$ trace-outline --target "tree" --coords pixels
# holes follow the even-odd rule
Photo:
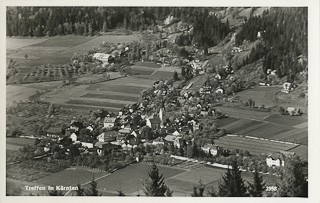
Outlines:
[[[177,71],[174,71],[173,78],[174,80],[178,80],[179,78],[178,79],[178,75]]]
[[[50,116],[54,114],[55,112],[55,107],[53,103],[51,103],[48,109],[48,115]]]
[[[193,186],[193,193],[190,195],[193,197],[201,197],[205,196],[202,194],[204,194],[205,186],[202,182],[203,181],[199,180],[199,185],[195,186]]]
[[[54,186],[53,185],[54,189],[55,190],[48,190],[48,195],[51,196],[63,196],[64,195],[62,191],[56,190],[56,187]]]
[[[91,182],[90,181],[90,185],[91,187],[86,191],[85,192],[86,196],[99,196],[103,195],[100,193],[100,195],[97,187],[97,183],[94,178],[93,178]]]
[[[84,188],[81,187],[80,183],[77,184],[78,190],[76,190],[76,195],[79,196],[84,196]]]
[[[144,186],[143,190],[146,196],[166,196],[168,190],[170,190],[166,185],[164,181],[164,178],[162,174],[159,174],[159,170],[156,165],[156,164],[153,163],[152,167],[148,174],[149,176],[149,178],[144,181],[143,186]]]
[[[294,158],[290,160],[286,160],[285,165],[280,172],[280,178],[278,183],[277,196],[284,197],[308,197],[308,183],[306,179],[305,175],[302,170],[303,169],[303,165],[301,161],[297,158]]]
[[[227,172],[226,173],[222,178],[222,180],[223,182],[219,184],[219,188],[218,195],[222,197],[245,197],[246,195],[246,191],[247,189],[241,176],[241,172],[236,161],[233,161],[232,164],[232,169],[228,168]]]
[[[278,111],[281,115],[285,115],[285,109],[281,106],[280,105]]]
[[[255,182],[251,183],[247,183],[249,184],[248,191],[249,195],[253,197],[262,197],[263,193],[263,192],[265,189],[265,184],[261,175],[259,175],[258,170],[258,168],[256,164],[255,166],[255,170],[253,180]]]
[[[118,194],[116,195],[119,196],[125,196],[125,195],[121,188],[118,190],[116,190]]]

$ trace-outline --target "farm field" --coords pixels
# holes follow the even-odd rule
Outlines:
[[[274,100],[273,102],[274,95],[276,92],[280,90],[280,88],[278,87],[255,87],[255,88],[242,91],[237,93],[237,96],[239,96],[241,100],[246,101],[247,101],[250,99],[254,100],[255,101],[255,105],[259,107],[263,105],[265,105],[265,107],[269,107],[276,106],[277,104]]]
[[[117,190],[121,189],[126,195],[131,195],[129,194],[135,193],[143,188],[142,182],[148,177],[148,172],[151,168],[151,165],[146,163],[139,163],[130,165],[125,168],[121,169],[110,175],[97,181],[99,187],[102,191],[106,190],[107,191],[113,191],[115,194]],[[176,168],[165,167],[158,165],[159,172],[162,173],[165,179],[169,178],[181,173],[185,170],[176,169]]]
[[[267,124],[263,126],[262,126],[259,128],[255,129],[251,131],[246,132],[246,134],[247,134],[257,137],[265,138],[269,138],[281,133],[291,130],[292,128],[285,126],[273,124]]]
[[[100,177],[109,174],[106,172],[102,172],[90,169],[79,167],[74,167],[72,168],[68,168],[62,171],[56,173],[52,173],[44,177],[37,179],[36,182],[45,185],[55,185],[72,186],[76,186],[78,183],[83,184],[92,180],[93,176],[96,179]]]
[[[260,120],[270,115],[270,112],[265,111],[261,111],[257,109],[242,108],[230,107],[224,106],[220,106],[215,109],[217,109],[223,113],[232,117],[236,117],[237,118],[241,117],[241,119],[245,118],[246,119],[253,119]]]
[[[144,90],[152,84],[153,84],[154,80],[144,79],[138,79],[134,77],[123,77],[117,79],[93,84],[72,86],[65,86],[45,94],[41,98],[64,107],[71,108],[77,110],[85,109],[87,111],[90,109],[105,109],[109,111],[115,111],[120,109],[126,104],[131,104],[139,100],[140,92]]]
[[[92,94],[88,93],[90,94],[86,94],[80,97],[90,98],[105,99],[120,100],[127,101],[131,101],[135,102],[139,99],[138,95],[137,97],[130,96],[118,95],[113,95],[97,94]]]
[[[47,40],[46,38],[21,38],[7,37],[6,40],[6,49],[9,50],[14,50],[19,49],[23,47],[30,46],[34,44],[37,44]]]
[[[36,94],[37,90],[36,88],[31,88],[23,86],[10,85],[6,85],[6,104],[7,106],[11,104],[15,101],[18,102],[22,100],[23,101],[27,101],[29,98],[31,96],[35,94]]]
[[[69,104],[84,105],[93,106],[110,107],[119,108],[119,109],[123,107],[124,105],[125,104],[118,103],[104,102],[94,101],[78,100],[70,100],[65,103]]]
[[[277,152],[280,150],[284,150],[285,151],[297,146],[299,145],[296,145],[283,143],[272,141],[257,139],[250,138],[246,137],[234,136],[224,136],[217,139],[215,139],[215,143],[219,146],[230,149],[237,149],[245,151],[246,150],[250,152],[251,154],[256,155],[272,153]]]
[[[300,117],[296,116],[290,116],[275,114],[273,114],[264,119],[264,120],[272,123],[284,125],[289,126],[294,126],[302,123],[307,121],[307,118]]]

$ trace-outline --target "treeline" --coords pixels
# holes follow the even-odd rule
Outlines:
[[[307,22],[308,18],[307,8],[272,8],[264,12],[262,16],[252,16],[243,26],[241,31],[236,36],[235,42],[238,47],[245,40],[253,42],[258,38],[262,38],[263,44],[256,47],[254,51],[244,63],[250,63],[263,58],[263,67],[265,74],[268,69],[277,70],[277,75],[281,78],[284,76],[288,76],[288,81],[293,81],[296,74],[306,69],[307,64],[306,63],[308,54],[307,51],[308,31],[307,33],[308,26]]]
[[[110,29],[120,28],[119,27],[135,31],[140,30],[144,30],[148,28],[148,26],[156,24],[156,21],[166,16],[171,12],[171,8],[157,8],[117,7],[7,7],[6,13],[7,27],[7,36],[38,36],[38,37],[46,35],[50,36],[71,34],[82,35],[94,35],[98,32],[102,31],[106,32]]]
[[[203,11],[205,12],[200,12],[200,11],[195,15],[194,24],[193,22],[194,27],[193,32],[193,39],[194,43],[205,48],[211,47],[216,45],[227,36],[230,31],[229,26],[229,22],[223,23],[213,14],[211,14],[207,9]]]

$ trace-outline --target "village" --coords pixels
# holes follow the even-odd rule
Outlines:
[[[18,149],[11,140],[15,153],[8,153],[7,162],[7,177],[14,180],[22,178],[26,181],[47,185],[52,179],[46,177],[57,174],[84,170],[104,176],[120,173],[134,167],[141,168],[155,163],[164,169],[184,174],[200,172],[197,180],[188,181],[193,184],[208,176],[207,170],[220,171],[212,182],[217,187],[221,172],[229,169],[235,161],[242,172],[249,174],[257,172],[264,176],[268,185],[273,187],[276,179],[280,177],[287,163],[295,161],[299,163],[307,180],[308,154],[308,89],[306,84],[307,76],[306,72],[301,72],[297,81],[288,77],[279,77],[279,67],[270,68],[262,59],[255,61],[253,58],[260,54],[257,50],[259,46],[264,46],[265,31],[254,30],[254,41],[243,40],[241,46],[236,41],[237,27],[229,26],[228,18],[225,22],[231,29],[221,27],[221,35],[224,39],[211,48],[206,44],[199,45],[191,39],[198,28],[177,18],[170,14],[158,25],[153,24],[137,32],[112,30],[96,33],[98,37],[90,39],[84,49],[77,45],[69,59],[58,64],[42,64],[33,65],[34,56],[24,55],[24,60],[31,65],[27,73],[16,73],[13,67],[7,77],[7,84],[21,85],[54,84],[52,89],[38,91],[26,101],[15,102],[7,108],[7,138],[28,140],[28,145],[19,145]],[[173,180],[180,180],[178,174],[168,176],[168,180],[178,196],[190,194],[189,190],[182,189],[183,182],[177,187]],[[120,42],[107,41],[119,33],[123,39],[129,36],[139,40]],[[100,182],[106,195],[115,195],[119,188],[108,189],[106,182]],[[31,176],[19,173],[20,168],[28,168],[35,173]],[[302,54],[295,63],[303,67],[307,62]],[[133,188],[128,186],[128,195],[140,195]],[[9,59],[9,66],[14,67],[15,61]],[[247,23],[239,18],[239,26]],[[26,125],[26,129],[19,129],[19,124]],[[100,45],[91,47],[91,41]],[[59,54],[69,53],[67,48]],[[211,13],[210,16],[217,16],[223,14]],[[81,180],[84,185],[89,180]],[[42,108],[36,113],[32,111]]]

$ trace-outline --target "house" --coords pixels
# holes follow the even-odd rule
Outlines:
[[[110,62],[115,58],[114,55],[110,54],[100,53],[96,53],[93,55],[93,59],[98,60],[104,63],[108,63]]]
[[[110,128],[114,127],[116,118],[112,117],[105,117],[104,122],[104,128]]]
[[[285,93],[289,93],[292,89],[292,83],[286,82],[283,84],[283,89],[281,91]]]
[[[163,139],[167,142],[170,143],[179,148],[180,148],[181,144],[180,145],[180,140],[183,138],[172,135],[168,135]]]
[[[149,119],[149,117],[146,122],[146,125],[153,129],[154,130],[159,129],[160,127],[161,122],[160,118],[153,118]]]
[[[114,145],[110,143],[104,142],[99,142],[101,141],[97,142],[94,145],[97,150],[98,155],[102,156],[106,154],[104,153],[108,153],[112,151],[113,150],[119,149],[122,147],[118,145]]]
[[[73,142],[77,141],[78,138],[75,132],[73,132],[70,136],[70,137],[72,141]]]
[[[297,108],[297,109],[294,107],[289,107],[288,106],[287,111],[290,116],[297,116],[301,115],[301,111],[300,108]]]
[[[92,149],[94,147],[93,143],[83,142],[81,142],[81,145],[86,148]]]
[[[277,153],[275,154],[271,154],[266,158],[266,162],[267,166],[271,167],[274,166],[278,167],[283,166],[284,166],[284,162],[283,155],[281,153]]]
[[[214,156],[216,156],[218,152],[217,146],[215,145],[210,144],[206,144],[202,147],[201,148],[205,153],[210,154]]]
[[[100,134],[97,138],[99,141],[100,142],[108,142],[115,141],[117,136],[118,136],[118,133],[115,131],[107,131],[109,132],[104,132]]]

